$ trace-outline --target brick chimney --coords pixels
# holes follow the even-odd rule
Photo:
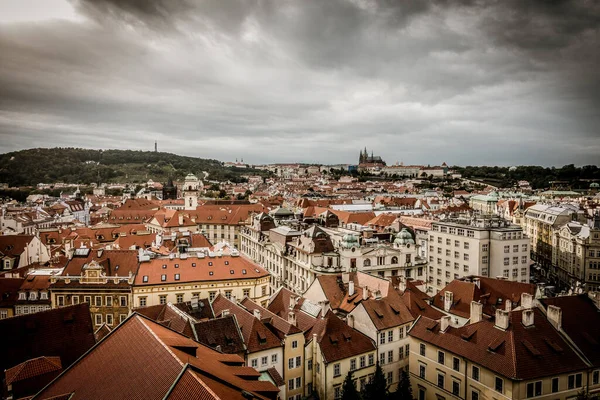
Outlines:
[[[347,318],[347,323],[349,327],[354,328],[354,316],[352,315],[348,315]]]
[[[495,327],[504,330],[508,329],[509,323],[509,313],[506,311],[501,309],[497,309],[496,311],[495,318]]]
[[[549,305],[547,311],[547,317],[550,323],[558,330],[560,330],[562,326],[562,312],[561,308],[553,305]]]
[[[448,328],[450,325],[451,317],[449,316],[443,316],[440,321],[441,325],[440,326],[440,331],[444,333],[445,333]]]
[[[447,312],[449,312],[451,307],[453,304],[453,293],[448,291],[447,290],[444,294],[444,310]]]
[[[297,321],[296,320],[296,316],[295,312],[291,311],[288,314],[288,321],[290,324],[295,326]]]
[[[364,286],[363,289],[363,294],[362,298],[363,300],[367,300],[369,297],[369,291],[368,286]]]
[[[348,296],[350,296],[354,295],[355,291],[354,282],[355,281],[351,280],[348,285]]]
[[[527,309],[522,311],[522,323],[525,327],[529,327],[534,325],[534,313],[533,309]]]
[[[482,312],[483,306],[482,304],[478,302],[472,301],[470,305],[470,323],[474,323],[479,322],[482,320]]]
[[[253,312],[254,317],[260,320],[261,318],[261,311],[257,309],[256,308]]]

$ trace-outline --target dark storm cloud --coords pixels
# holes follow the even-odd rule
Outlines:
[[[278,0],[230,1],[214,0],[72,0],[77,11],[88,19],[76,22],[57,21],[0,25],[0,76],[0,150],[57,145],[112,148],[151,148],[155,139],[164,150],[226,160],[243,157],[250,162],[300,161],[355,162],[357,150],[367,145],[390,162],[472,164],[597,163],[600,92],[598,61],[599,4],[589,1],[508,1]]]

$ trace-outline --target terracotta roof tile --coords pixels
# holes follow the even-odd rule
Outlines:
[[[17,381],[26,380],[41,375],[56,371],[60,371],[62,368],[60,357],[45,357],[40,357],[28,360],[20,364],[5,371],[5,379],[6,385],[10,385]]]

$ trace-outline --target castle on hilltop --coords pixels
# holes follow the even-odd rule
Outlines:
[[[385,161],[380,157],[382,156],[374,156],[372,151],[370,156],[365,146],[364,152],[362,151],[360,152],[359,161],[359,165],[362,164],[378,164],[384,166],[386,165]]]

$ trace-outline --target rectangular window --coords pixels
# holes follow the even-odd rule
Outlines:
[[[542,392],[542,381],[538,381],[536,382],[532,382],[527,384],[527,396],[528,398],[532,397],[541,396]]]
[[[307,368],[308,370],[312,370],[313,364],[313,360],[311,359],[307,361]]]
[[[404,351],[403,347],[399,347],[399,358],[400,360],[404,358]]]
[[[299,341],[295,340],[293,341],[292,342],[292,348],[295,349],[298,347],[298,342]]]
[[[393,330],[389,330],[391,331],[388,331],[388,342],[392,342],[393,340]]]
[[[301,356],[296,356],[295,360],[296,368],[299,368],[300,367],[302,362],[301,361]]]
[[[552,393],[557,393],[559,390],[559,378],[552,378],[552,382],[551,387],[552,385],[551,389]]]
[[[454,357],[453,360],[453,368],[455,371],[459,371],[460,367],[460,360],[456,357]]]
[[[296,377],[295,382],[296,389],[297,388],[301,388],[302,383],[301,378],[302,377]]]
[[[113,324],[113,315],[111,314],[107,314],[106,317],[106,324],[110,326],[114,325]]]
[[[480,372],[478,367],[474,366],[472,366],[472,379],[476,381],[479,381],[480,377]]]
[[[361,356],[360,359],[360,368],[364,368],[366,365],[366,358],[365,356]]]
[[[380,365],[384,365],[385,363],[385,352],[382,352],[380,355],[380,359],[379,361]]]
[[[452,391],[453,395],[458,396],[460,392],[460,383],[457,381],[453,381],[452,384]]]
[[[352,371],[356,370],[356,359],[354,358],[350,360],[350,370]]]
[[[176,302],[179,303],[183,303],[183,294],[176,294]]]
[[[335,364],[334,365],[334,377],[337,377],[341,375],[340,364],[341,363],[337,363]]]
[[[73,296],[72,299],[72,304],[77,305],[75,304],[79,304],[79,296]]]
[[[503,393],[503,379],[499,377],[495,377],[495,390],[500,393]]]
[[[95,314],[95,325],[101,325],[103,320],[102,315],[103,314]]]
[[[420,346],[420,354],[421,356],[425,356],[425,344],[421,343]]]
[[[393,380],[393,372],[391,371],[387,373],[387,375],[386,382],[388,386],[391,385],[391,384]]]
[[[592,384],[595,385],[600,384],[600,370],[594,370],[592,376]]]
[[[159,302],[162,306],[163,305],[167,303],[167,296],[165,295],[160,295],[159,298]]]
[[[399,339],[405,338],[404,337],[404,327],[400,327],[399,330]]]
[[[293,390],[294,388],[294,379],[289,379],[288,384],[288,386],[289,390]]]
[[[243,297],[249,297],[250,295],[250,289],[243,289]]]
[[[140,297],[139,300],[139,306],[141,307],[145,307],[147,304],[147,298],[145,297]]]
[[[294,367],[294,358],[289,358],[288,361],[288,369],[293,369]]]
[[[253,368],[257,368],[258,366],[258,359],[256,358],[251,360],[251,365]]]
[[[507,245],[505,246],[504,247],[504,253],[509,253],[510,251],[510,247],[511,246]]]
[[[464,249],[469,249],[469,242],[464,242]]]
[[[465,253],[463,258],[464,258],[465,261],[468,261],[469,259],[469,254]]]
[[[372,353],[368,355],[369,365],[370,366],[374,365],[374,354]]]
[[[215,299],[216,295],[216,292],[215,291],[211,291],[210,293],[209,291],[209,301],[211,301],[211,302]]]
[[[445,353],[441,351],[438,351],[438,363],[444,365],[445,357]]]
[[[262,358],[261,356],[261,366],[266,366],[268,363],[268,358],[267,356],[263,356]]]
[[[342,393],[341,389],[341,385],[338,385],[334,387],[334,399],[337,400],[341,399],[341,393]]]
[[[380,335],[380,344],[385,344],[385,332],[381,332]]]
[[[426,366],[422,364],[420,364],[419,367],[419,377],[423,379],[425,379],[426,375]]]
[[[391,351],[388,351],[388,357],[387,359],[388,363],[393,363],[393,350],[389,350]]]
[[[100,296],[95,296],[95,306],[97,307],[101,307],[102,305],[102,297]]]
[[[106,296],[105,299],[105,305],[108,307],[112,307],[112,296]]]
[[[444,388],[444,384],[445,378],[444,374],[438,373],[437,380],[437,386],[441,388]]]
[[[405,354],[407,358],[409,355],[409,344],[406,344],[405,347]]]
[[[475,390],[474,389],[471,393],[471,400],[479,400],[479,392]]]
[[[89,304],[91,305],[91,296],[84,296],[84,301]]]

